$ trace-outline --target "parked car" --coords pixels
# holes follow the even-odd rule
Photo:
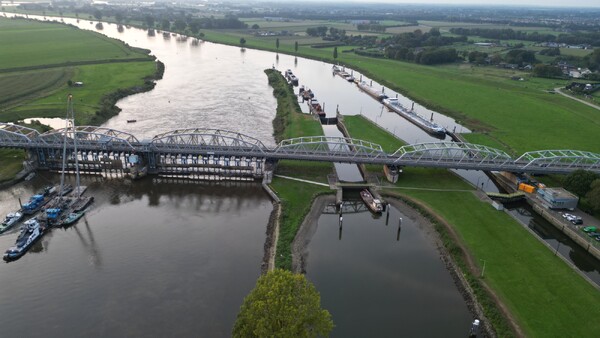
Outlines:
[[[590,232],[589,231],[588,236],[593,237],[595,237],[600,236],[600,232]]]
[[[580,225],[584,223],[583,222],[582,218],[578,217],[578,218],[570,220],[571,222],[572,223],[576,225]]]
[[[562,216],[563,217],[567,219],[574,217],[576,216],[568,213],[563,213]]]
[[[597,228],[598,227],[592,226],[587,226],[589,227],[585,227],[581,230],[587,233],[592,232],[596,232]]]

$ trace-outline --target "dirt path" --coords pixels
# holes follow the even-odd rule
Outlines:
[[[561,91],[561,87],[556,87],[558,88],[554,88],[554,91],[559,94],[571,99],[587,105],[593,108],[600,110],[600,106],[594,104],[578,98],[572,96],[565,93]]]

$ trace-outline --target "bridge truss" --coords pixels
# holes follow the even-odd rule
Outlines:
[[[67,134],[67,148],[72,149],[74,136],[79,149],[109,152],[125,152],[151,155],[161,153],[183,154],[203,156],[223,156],[252,157],[276,160],[280,159],[336,162],[448,168],[457,169],[522,172],[539,173],[568,173],[578,169],[588,170],[600,173],[600,154],[590,152],[571,150],[545,150],[528,152],[515,159],[500,150],[485,146],[467,143],[437,142],[407,145],[390,154],[384,152],[380,145],[358,139],[320,136],[294,138],[282,141],[275,148],[268,148],[260,140],[243,134],[225,130],[201,128],[176,130],[158,135],[148,142],[140,142],[134,135],[109,128],[86,126],[76,127],[76,133]],[[6,123],[0,123],[0,147],[32,149],[61,149],[64,141],[64,130],[58,130],[40,134],[33,129]]]

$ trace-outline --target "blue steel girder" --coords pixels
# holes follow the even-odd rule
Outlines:
[[[539,151],[534,151],[525,153],[515,160],[515,163],[520,164],[525,172],[534,168],[554,168],[566,170],[575,170],[579,169],[595,171],[600,171],[600,154],[589,152],[573,150],[543,150]]]
[[[263,156],[266,148],[260,140],[240,133],[217,129],[200,128],[186,129],[176,130],[154,136],[150,146],[157,151],[162,152],[201,154],[237,155]]]
[[[394,164],[400,164],[408,162],[418,162],[431,164],[436,163],[440,164],[449,162],[459,166],[462,165],[474,165],[489,166],[491,165],[501,167],[508,164],[512,164],[513,160],[509,155],[500,150],[486,146],[467,143],[441,142],[433,142],[429,143],[423,143],[403,146],[389,156],[395,158]]]
[[[283,140],[279,144],[271,153],[278,156],[284,155],[310,159],[310,157],[332,160],[338,159],[345,162],[351,162],[360,158],[374,160],[384,160],[387,156],[380,145],[373,143],[357,139],[338,137],[313,136]],[[364,160],[357,162],[366,162]]]
[[[4,147],[21,147],[30,148],[34,146],[33,142],[40,134],[37,130],[13,124],[5,123],[0,123],[0,145]]]
[[[107,128],[92,126],[77,126],[75,135],[70,128],[66,133],[66,144],[68,149],[74,148],[74,137],[77,136],[77,147],[81,150],[95,150],[118,151],[129,151],[133,152],[137,149],[132,144],[139,144],[137,138],[131,134]],[[65,129],[53,130],[40,135],[36,140],[40,147],[57,148],[62,148],[65,141]]]

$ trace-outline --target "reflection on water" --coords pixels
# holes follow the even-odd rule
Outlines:
[[[203,336],[228,336],[243,298],[252,288],[260,272],[265,229],[273,205],[257,184],[188,185],[156,182],[150,179],[140,181],[106,180],[83,177],[83,184],[88,185],[88,193],[97,197],[91,209],[78,223],[65,229],[54,229],[40,240],[30,252],[17,261],[0,265],[0,283],[5,291],[0,293],[0,320],[3,336],[32,336],[44,332],[50,335],[73,336],[187,336],[201,332]],[[54,176],[38,175],[34,180],[0,191],[0,213],[4,214],[18,204],[15,197],[27,198],[40,187],[59,178]],[[14,243],[18,228],[0,236],[0,249],[6,249]],[[24,325],[26,318],[35,318]]]
[[[561,255],[573,264],[596,284],[600,285],[600,263],[592,256],[542,217],[533,211],[533,210],[527,203],[523,202],[506,205],[507,210],[522,223],[528,226],[539,237],[551,246],[557,253]]]
[[[306,267],[308,278],[314,282],[321,294],[323,306],[331,312],[335,326],[332,337],[370,337],[375,332],[377,337],[396,337],[400,335],[408,337],[463,337],[472,319],[461,295],[441,260],[437,249],[424,228],[415,220],[392,206],[389,212],[374,220],[371,213],[356,208],[356,212],[344,212],[342,224],[337,214],[325,213],[320,216],[316,230],[308,246],[308,255]],[[399,218],[403,221],[399,227]]]

